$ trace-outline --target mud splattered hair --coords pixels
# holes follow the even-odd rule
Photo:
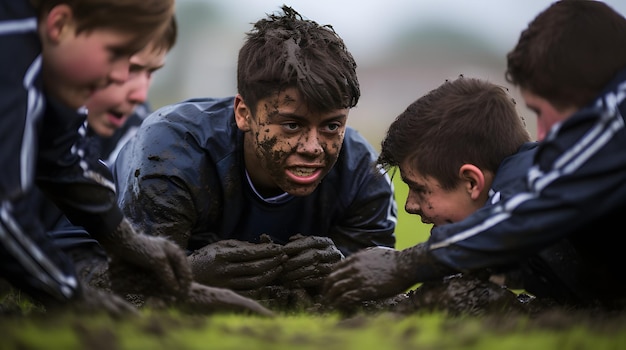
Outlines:
[[[355,107],[360,97],[360,90],[356,72],[356,63],[342,40],[330,25],[321,25],[311,20],[306,20],[290,6],[282,5],[283,14],[269,14],[267,18],[257,21],[251,31],[246,34],[247,38],[239,52],[237,72],[237,88],[247,105],[255,109],[259,100],[270,96],[287,88],[295,87],[302,93],[309,108],[321,112],[337,109]]]

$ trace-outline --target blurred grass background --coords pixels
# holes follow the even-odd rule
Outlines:
[[[408,190],[408,186],[402,182],[398,170],[392,178],[395,190],[395,196],[398,208],[398,221],[396,229],[396,249],[401,250],[415,245],[426,240],[428,238],[432,225],[423,224],[419,216],[410,214],[405,211],[404,206],[407,196]]]

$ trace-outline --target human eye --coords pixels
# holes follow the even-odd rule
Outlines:
[[[114,49],[109,49],[109,62],[113,62],[121,60],[129,60],[131,55],[126,51],[121,49],[113,48]]]
[[[131,64],[129,68],[129,71],[133,73],[137,73],[142,71],[145,68],[140,65],[135,64]]]
[[[422,185],[413,183],[409,183],[411,184],[407,184],[410,191],[416,194],[420,195],[424,195],[426,192],[426,187]]]
[[[343,125],[341,123],[337,122],[334,122],[326,124],[325,129],[326,132],[331,133],[337,133],[341,129]]]
[[[141,66],[137,65],[131,64],[129,68],[129,77],[135,77],[139,76],[142,72],[143,70]]]
[[[298,130],[299,130],[300,126],[298,123],[292,122],[282,123],[282,127],[289,132],[294,132]]]

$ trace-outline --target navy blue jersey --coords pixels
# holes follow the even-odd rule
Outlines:
[[[8,0],[0,2],[0,46],[2,50],[0,58],[0,140],[2,147],[0,154],[0,163],[3,169],[0,178],[0,200],[19,197],[33,185],[37,144],[37,130],[44,108],[44,100],[40,75],[41,65],[41,47],[37,31],[37,20],[33,9],[29,6],[27,1],[13,1]]]
[[[525,175],[528,170],[532,165],[538,144],[537,142],[527,142],[522,145],[515,154],[507,157],[502,161],[497,170],[490,188],[489,197],[486,206],[494,204],[515,194],[520,181],[524,181]]]
[[[74,297],[79,289],[72,264],[67,256],[50,243],[28,197],[33,188],[38,154],[38,133],[45,106],[41,77],[41,46],[37,32],[37,18],[34,10],[27,1],[4,0],[0,2],[0,146],[0,165],[3,169],[0,173],[0,276],[6,279],[15,286],[34,297],[45,301],[50,300],[66,301]]]
[[[52,201],[47,198],[35,187],[31,197],[34,205],[38,206],[40,217],[49,236],[53,239],[54,243],[65,251],[73,253],[79,250],[94,253],[99,256],[105,256],[105,251],[94,238],[93,239],[84,227],[73,225],[63,213]],[[145,118],[149,113],[149,105],[145,103],[137,106],[134,112],[128,119],[122,128],[117,129],[111,137],[105,138],[98,135],[88,128],[86,138],[89,148],[92,157],[101,159],[108,166],[113,163],[120,149],[126,141],[132,137]]]
[[[565,261],[557,275],[566,275],[564,283],[580,291],[579,295],[596,298],[613,297],[622,293],[626,283],[623,266],[621,241],[623,217],[626,207],[626,130],[624,126],[626,111],[626,71],[622,71],[606,88],[594,102],[552,128],[547,136],[539,145],[531,168],[512,196],[495,204],[481,209],[461,222],[434,228],[427,243],[435,258],[453,268],[464,271],[521,261],[550,246],[566,244],[566,256],[550,256]]]
[[[21,289],[38,298],[65,301],[74,297],[79,289],[74,269],[69,259],[47,236],[33,196],[35,185],[61,208],[74,224],[83,226],[92,234],[109,234],[117,227],[123,216],[116,203],[115,190],[110,171],[94,157],[89,149],[85,116],[76,110],[70,109],[44,94],[41,73],[42,66],[41,47],[37,30],[37,15],[27,1],[1,0],[0,5],[0,112],[0,149],[0,165],[2,169],[0,176],[0,275]]]
[[[137,134],[122,148],[114,165],[114,175],[118,191],[118,201],[127,217],[147,233],[166,236],[191,251],[218,240],[235,239],[257,242],[262,233],[268,234],[276,243],[284,243],[294,234],[329,236],[345,255],[365,247],[380,245],[391,247],[395,245],[394,231],[397,217],[397,212],[392,185],[388,176],[375,167],[376,152],[366,140],[352,128],[347,127],[343,145],[336,164],[311,195],[302,197],[287,195],[273,202],[265,201],[257,195],[247,179],[243,158],[243,134],[236,126],[233,109],[234,97],[218,99],[194,99],[161,108],[146,118]]]

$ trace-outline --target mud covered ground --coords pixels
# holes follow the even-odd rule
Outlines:
[[[428,312],[442,312],[452,316],[518,315],[532,318],[539,317],[543,314],[555,312],[563,313],[572,312],[587,314],[600,317],[626,314],[624,310],[576,309],[562,307],[549,300],[539,300],[525,293],[517,293],[492,282],[469,276],[458,274],[437,282],[425,283],[414,289],[390,298],[337,308],[330,307],[325,304],[323,298],[316,290],[296,289],[288,289],[282,286],[267,286],[259,289],[247,291],[238,291],[239,295],[252,299],[278,314],[286,314],[303,313],[313,315],[339,314],[346,318],[356,315],[387,313],[406,315]],[[45,313],[45,308],[11,288],[6,282],[0,280],[0,316],[24,314],[24,305],[27,305],[26,313],[33,309],[36,313]],[[149,297],[139,294],[126,294],[126,299],[140,309],[145,308],[155,310],[172,308],[171,304],[154,296]],[[92,282],[95,286],[104,282],[96,277]],[[231,313],[243,313],[235,310]]]
[[[237,314],[190,315],[178,310],[163,310],[144,304],[140,316],[116,319],[103,314],[78,314],[70,312],[52,312],[44,310],[35,305],[24,310],[24,300],[18,295],[13,294],[14,300],[0,299],[0,331],[0,349],[200,349],[204,348],[221,349],[265,348],[274,350],[289,349],[361,350],[376,349],[515,349],[623,349],[626,342],[626,315],[620,313],[604,314],[592,311],[546,308],[529,312],[529,301],[519,301],[517,296],[497,288],[485,290],[478,281],[464,282],[459,279],[451,279],[441,284],[428,286],[388,300],[363,304],[360,309],[342,313],[326,310],[317,303],[301,304],[305,309],[278,312],[276,317],[270,318]],[[435,311],[432,305],[443,301],[445,307]],[[483,302],[493,301],[493,308],[483,309]],[[14,309],[7,309],[8,301],[12,301]],[[291,294],[292,302],[299,297]],[[266,299],[268,307],[273,303]]]

